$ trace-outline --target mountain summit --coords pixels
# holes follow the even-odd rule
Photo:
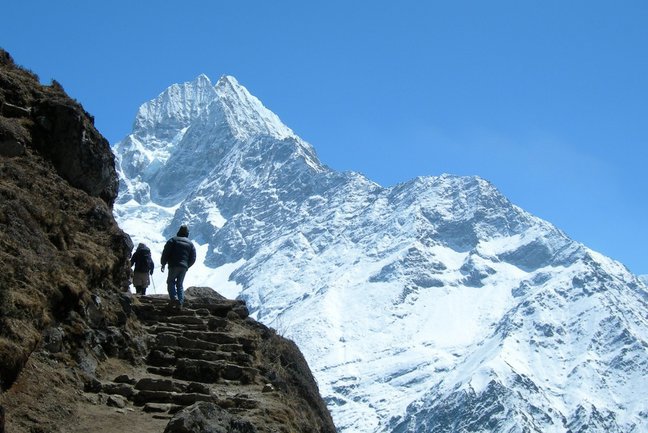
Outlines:
[[[222,77],[214,87],[202,74],[193,82],[172,86],[140,109],[131,134],[114,147],[123,186],[114,211],[123,228],[159,252],[166,238],[182,223],[189,224],[200,255],[199,264],[189,272],[207,284],[246,301],[255,317],[296,341],[310,364],[340,432],[534,431],[553,432],[601,431],[639,431],[647,427],[645,378],[648,373],[648,289],[622,265],[574,241],[557,228],[515,206],[490,183],[478,177],[442,176],[419,178],[387,189],[359,174],[334,172],[321,163],[312,147],[297,136],[232,77]]]
[[[312,164],[319,164],[311,147],[301,140],[256,98],[252,95],[231,76],[223,76],[214,87],[205,75],[201,75],[192,82],[171,86],[155,99],[142,105],[138,111],[132,133],[114,148],[124,175],[122,191],[130,191],[120,197],[124,201],[136,196],[139,202],[144,203],[150,200],[168,205],[179,203],[216,169],[216,165],[236,153],[240,154],[251,150],[245,148],[254,145],[258,146],[260,139],[291,142],[298,147],[295,151],[303,153]],[[252,149],[252,152],[261,153],[261,149]]]

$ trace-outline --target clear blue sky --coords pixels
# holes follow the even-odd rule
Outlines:
[[[205,72],[215,82],[221,74],[232,74],[317,150],[321,160],[335,170],[357,170],[386,187],[422,175],[478,175],[494,183],[512,202],[558,226],[574,239],[627,265],[635,273],[648,275],[648,172],[648,1],[517,0],[513,1],[266,1],[34,1],[6,1],[1,8],[0,43],[22,65],[36,72],[45,84],[54,78],[95,117],[97,127],[113,144],[129,133],[137,107],[174,83],[188,81]]]

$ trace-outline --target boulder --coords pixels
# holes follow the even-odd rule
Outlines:
[[[201,304],[213,304],[228,299],[221,295],[213,289],[209,287],[197,287],[194,286],[187,288],[184,294],[186,300],[194,302]]]
[[[64,335],[63,331],[59,328],[55,327],[50,327],[44,331],[43,336],[43,348],[52,353],[57,353],[61,351],[63,347],[63,343]]]
[[[116,383],[122,383],[124,384],[135,385],[138,381],[125,374],[123,374],[118,376],[113,380]]]
[[[127,401],[126,398],[120,395],[110,395],[108,396],[107,405],[109,406],[119,408],[123,408],[127,405]]]
[[[171,419],[163,433],[191,433],[195,432],[210,433],[256,433],[257,429],[248,421],[234,415],[214,404],[209,402],[199,402],[180,411]]]

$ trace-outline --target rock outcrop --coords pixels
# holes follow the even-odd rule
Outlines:
[[[163,300],[134,298],[128,291],[132,240],[116,224],[112,212],[118,185],[114,162],[108,143],[94,127],[92,117],[55,82],[48,86],[40,85],[37,75],[15,65],[9,54],[0,49],[0,280],[0,431],[23,432],[87,432],[107,433],[127,430],[141,432],[238,431],[335,432],[333,424],[309,369],[295,345],[247,317],[247,308],[240,302],[227,300],[202,287],[182,312],[168,307]]]
[[[13,384],[32,353],[44,345],[55,351],[83,352],[106,343],[105,330],[112,326],[125,326],[127,319],[120,297],[127,288],[129,273],[129,257],[132,246],[129,236],[119,229],[112,215],[112,206],[117,194],[114,160],[107,141],[94,128],[92,119],[77,102],[67,96],[60,85],[42,86],[34,74],[16,66],[7,52],[0,50],[0,261],[4,270],[0,273],[0,389],[7,389]],[[101,328],[101,332],[86,331]]]

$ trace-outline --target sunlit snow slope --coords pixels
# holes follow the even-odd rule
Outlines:
[[[212,287],[227,296],[244,298],[257,318],[297,342],[309,362],[341,432],[636,432],[648,430],[648,292],[645,284],[622,265],[575,242],[552,225],[516,207],[483,178],[445,175],[419,178],[387,189],[356,173],[336,173],[320,163],[312,147],[297,136],[232,77],[223,76],[215,86],[202,74],[193,82],[174,85],[140,107],[131,134],[114,147],[121,175],[121,194],[115,212],[121,226],[138,242],[146,242],[158,257],[164,242],[185,222],[199,249],[199,263],[189,271],[186,284]],[[154,292],[165,293],[164,275],[156,271]]]

